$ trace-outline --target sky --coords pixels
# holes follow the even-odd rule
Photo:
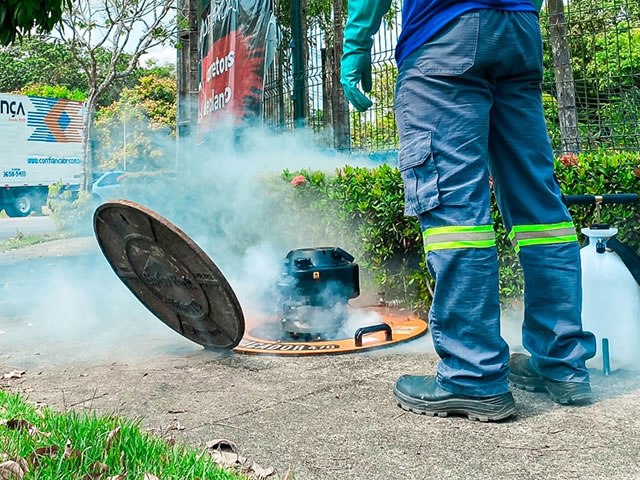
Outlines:
[[[158,63],[162,65],[167,64],[176,64],[177,52],[176,48],[170,45],[160,46],[154,48],[150,50],[148,54],[141,56],[141,62],[143,65],[147,60],[152,59]]]

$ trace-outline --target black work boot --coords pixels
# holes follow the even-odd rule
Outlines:
[[[530,364],[530,356],[517,353],[511,356],[510,361],[511,373],[509,377],[510,382],[516,387],[525,390],[533,392],[548,392],[552,400],[563,405],[577,405],[590,403],[592,400],[591,388],[589,382],[566,382],[549,379],[542,376],[533,369]]]
[[[433,416],[445,417],[451,414],[466,415],[469,419],[485,422],[502,420],[512,416],[516,413],[515,403],[512,394],[508,392],[504,394],[488,397],[476,397],[453,394],[443,389],[437,384],[434,376],[420,376],[404,375],[397,380],[394,389],[394,395],[400,407],[411,412]]]

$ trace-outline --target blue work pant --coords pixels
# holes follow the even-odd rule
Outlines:
[[[563,381],[587,382],[589,378],[584,362],[595,354],[595,338],[581,326],[581,275],[579,251],[575,230],[553,174],[553,154],[544,119],[542,103],[542,42],[537,14],[482,9],[461,16],[410,56],[400,65],[396,93],[396,116],[400,137],[399,165],[405,184],[406,214],[419,217],[424,234],[428,267],[436,283],[429,321],[435,347],[441,359],[436,379],[444,389],[460,394],[487,396],[508,392],[508,347],[500,334],[499,268],[490,212],[490,174],[493,179],[495,193],[505,225],[519,254],[525,277],[525,315],[523,327],[523,345],[532,355],[532,366],[547,378]]]

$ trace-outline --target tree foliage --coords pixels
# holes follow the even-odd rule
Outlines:
[[[64,8],[70,9],[72,4],[71,0],[5,0],[0,3],[0,45],[9,45],[15,42],[18,37],[29,33],[35,29],[41,32],[51,32],[62,17]]]
[[[24,38],[10,46],[0,48],[0,91],[5,92],[17,91],[30,84],[44,84],[65,86],[72,90],[78,89],[86,91],[86,81],[79,65],[73,61],[70,51],[66,45],[58,41],[49,41],[43,36],[33,36]]]
[[[32,85],[66,87],[69,91],[82,92],[85,100],[88,95],[88,79],[79,62],[75,60],[68,45],[60,40],[40,35],[35,35],[21,39],[9,47],[0,47],[0,92],[21,92],[30,90]],[[143,65],[137,65],[129,76],[116,79],[104,92],[97,102],[97,106],[106,106],[116,101],[124,88],[133,88],[142,76],[155,72],[161,75],[172,75],[171,67],[157,65],[151,61]],[[96,62],[103,63],[96,70],[104,71],[111,60],[110,51],[104,46],[96,56]],[[131,57],[126,53],[121,56],[119,67],[124,68]]]
[[[129,171],[141,171],[172,167],[172,157],[175,153],[170,138],[175,135],[176,121],[176,107],[177,87],[175,78],[155,71],[141,78],[135,87],[123,89],[120,99],[109,106],[99,110],[96,119],[97,144],[96,159],[100,168],[105,170],[122,169],[126,166]]]
[[[574,75],[578,116],[578,126],[585,149],[590,150],[602,147],[627,149],[640,147],[640,3],[635,0],[570,0],[565,6],[568,34],[569,56]],[[365,114],[351,112],[351,125],[352,145],[355,149],[377,150],[397,147],[396,127],[392,111],[395,81],[397,73],[395,67],[385,61],[374,66],[374,89],[371,96],[374,101],[374,110]],[[544,64],[543,101],[547,123],[553,145],[559,150],[562,145],[562,136],[558,118],[557,89],[551,43],[549,39],[549,17],[544,9],[540,17],[544,39]]]
[[[55,85],[30,84],[20,89],[18,93],[22,95],[33,96],[48,98],[58,98],[78,101],[82,101],[86,100],[86,92],[79,90],[70,90],[67,86]]]
[[[130,77],[136,69],[140,59],[149,49],[166,43],[173,39],[177,28],[174,0],[77,0],[72,10],[63,16],[61,23],[57,30],[71,53],[72,57],[84,73],[87,83],[87,113],[83,131],[85,135],[85,159],[83,175],[83,188],[91,191],[93,164],[91,144],[95,109],[99,100],[116,81]]]
[[[634,0],[571,0],[565,6],[569,45],[569,56],[575,80],[575,90],[579,127],[584,146],[588,149],[602,147],[625,148],[639,145],[640,139],[638,128],[638,101],[640,90],[640,3]],[[555,99],[557,92],[553,80],[554,69],[550,43],[545,42],[544,60],[545,70],[545,92]],[[548,18],[544,10],[541,16],[541,23],[544,34],[549,32]],[[548,122],[553,123],[553,117],[548,117]]]

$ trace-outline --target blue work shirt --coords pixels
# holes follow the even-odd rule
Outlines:
[[[493,9],[507,11],[526,11],[537,12],[532,0],[482,0],[470,1],[448,0],[404,0],[402,14],[402,30],[396,48],[396,59],[398,66],[409,55],[435,35],[450,22],[459,16],[472,10],[485,9]]]

